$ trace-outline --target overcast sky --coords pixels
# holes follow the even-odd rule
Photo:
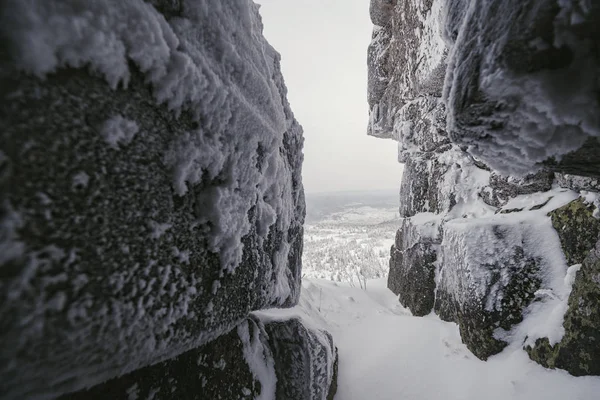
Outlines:
[[[399,188],[402,166],[397,161],[397,147],[394,141],[367,137],[368,106],[366,100],[366,83],[367,79],[366,54],[371,35],[372,27],[369,17],[369,0],[256,0],[261,6],[265,36],[282,56],[282,70],[289,91],[288,98],[296,117],[304,129],[305,138],[303,176],[305,188],[308,193],[349,190],[384,189]]]

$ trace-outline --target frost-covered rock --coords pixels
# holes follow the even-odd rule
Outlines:
[[[409,158],[404,165],[400,194],[400,203],[399,212],[402,217],[410,217],[422,212],[431,212],[438,213],[447,210],[455,204],[455,200],[451,197],[447,199],[442,192],[443,176],[448,170],[448,166],[435,159],[429,160],[421,158]],[[446,199],[448,203],[448,207],[444,207]]]
[[[259,321],[249,318],[230,332],[203,346],[188,351],[166,361],[142,368],[85,390],[60,396],[59,400],[118,399],[128,400],[132,398],[160,400],[165,399],[244,399],[265,398],[269,398],[268,392],[274,393],[276,383],[272,355],[267,342],[264,327]]]
[[[546,254],[539,238],[551,234],[547,219],[540,219],[499,215],[490,219],[480,218],[448,221],[444,226],[443,239],[441,246],[440,265],[435,304],[435,311],[442,319],[459,323],[462,340],[477,357],[484,359],[499,352],[505,347],[506,343],[496,337],[495,332],[498,328],[508,331],[516,324],[522,321],[525,308],[533,301],[535,292],[544,284],[545,269],[551,270],[556,260],[551,259],[554,254]]]
[[[440,244],[439,231],[440,217],[434,214],[422,214],[411,218],[406,218],[397,233],[395,243],[392,247],[387,287],[398,296],[400,303],[407,308],[416,316],[423,316],[428,314],[433,310],[435,295],[435,280],[437,253],[436,246]]]
[[[414,225],[413,217],[425,212],[438,213],[443,240],[439,248],[414,239],[405,225],[398,233],[390,264],[389,286],[409,308],[417,281],[429,294],[431,269],[421,266],[436,260],[435,310],[442,318],[458,322],[464,343],[481,359],[498,352],[508,343],[531,344],[537,339],[547,337],[552,345],[560,341],[566,327],[561,326],[572,284],[564,283],[574,274],[573,263],[580,263],[597,239],[596,223],[598,200],[600,161],[600,105],[598,98],[598,25],[600,10],[598,3],[550,0],[505,0],[493,2],[478,0],[411,0],[395,3],[390,19],[375,27],[369,53],[369,135],[398,140],[399,161],[405,164],[400,193],[400,214]],[[565,206],[580,195],[585,199]],[[577,331],[575,322],[569,329]]]
[[[298,317],[289,320],[279,321],[271,321],[265,324],[265,328],[273,356],[277,380],[276,399],[281,400],[332,400],[335,395],[337,384],[337,370],[338,366],[337,353],[331,334],[325,331],[308,328]]]
[[[449,8],[452,12],[446,20],[446,32],[457,32],[447,39],[452,43],[448,61],[444,94],[448,107],[448,124],[450,136],[454,142],[468,147],[470,153],[480,158],[493,169],[505,174],[525,175],[545,164],[554,170],[579,175],[600,177],[600,105],[597,93],[600,88],[599,62],[596,53],[600,44],[596,27],[600,20],[600,5],[596,2],[584,2],[549,0],[507,0],[491,2],[476,0],[467,1],[451,0]]]
[[[589,251],[594,248],[597,239],[600,235],[600,220],[593,215],[596,208],[593,204],[587,204],[583,198],[579,198],[562,207],[550,212],[552,224],[558,235],[561,243],[561,247],[567,261],[568,265],[581,264],[587,256]]]
[[[324,400],[334,398],[337,375],[337,350],[333,344],[331,335],[324,331],[308,327],[297,318],[279,321],[263,321],[259,318],[252,316],[230,332],[199,348],[191,350],[169,360],[143,368],[88,389],[62,396],[60,400],[99,399],[119,399],[128,400],[132,398],[160,400],[167,399],[207,399]]]
[[[440,96],[442,92],[446,53],[444,41],[438,33],[441,26],[440,18],[443,5],[441,1],[422,0],[394,1],[371,0],[372,20],[376,26],[373,33],[373,40],[369,49],[368,65],[369,69],[369,85],[368,94],[370,110],[368,134],[379,137],[393,137],[395,115],[405,102],[414,99],[420,95]],[[377,15],[384,15],[386,19],[373,17],[373,10],[379,11]],[[390,16],[388,13],[390,7],[394,7]],[[372,85],[375,80],[378,85]]]
[[[390,21],[392,17],[393,13],[393,9],[396,4],[396,0],[372,0],[370,4],[370,14],[371,20],[374,25],[381,26],[386,26]]]
[[[551,190],[554,177],[552,173],[547,171],[541,171],[535,174],[531,174],[521,178],[503,176],[495,172],[491,172],[489,180],[489,190],[482,191],[482,197],[486,203],[496,207],[504,206],[510,199],[520,195]]]
[[[571,374],[576,376],[589,375],[600,375],[600,353],[597,348],[600,340],[600,241],[595,248],[590,251],[576,275],[571,294],[568,301],[568,309],[565,315],[563,324],[565,332],[561,342],[552,345],[547,337],[536,340],[534,347],[529,345],[526,349],[533,360],[549,368],[559,368],[567,370]]]
[[[559,173],[555,174],[556,182],[559,186],[570,189],[576,191],[583,191],[581,190],[596,192],[600,192],[600,179],[598,179],[567,174]]]
[[[398,141],[399,148],[398,152],[400,162],[405,162],[413,156],[426,155],[431,158],[438,154],[451,149],[450,141],[445,130],[446,121],[445,116],[445,108],[444,103],[437,98],[433,97],[420,97],[408,102],[398,110],[395,120],[394,133],[394,139]]]
[[[256,5],[249,1],[122,1],[118,0],[46,2],[8,0],[0,5],[1,40],[8,45],[0,60],[0,269],[0,317],[3,327],[0,331],[0,397],[9,399],[51,395],[74,390],[177,356],[235,328],[254,309],[295,305],[300,289],[304,202],[301,174],[303,133],[289,108],[279,66],[279,56],[262,36],[262,26]]]
[[[532,359],[547,367],[564,369],[574,375],[600,375],[600,353],[598,345],[600,338],[600,221],[593,216],[594,206],[585,204],[581,198],[551,212],[552,222],[559,236],[563,251],[570,265],[581,264],[581,268],[576,273],[563,322],[564,334],[560,342],[555,343],[544,337],[536,340],[535,345],[525,348]]]

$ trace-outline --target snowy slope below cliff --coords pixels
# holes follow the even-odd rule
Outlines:
[[[290,310],[272,310],[260,312],[262,318],[278,319],[292,315],[299,316],[308,324],[327,329],[332,333],[339,350],[339,370],[337,400],[391,399],[430,400],[477,400],[481,399],[500,400],[514,399],[533,400],[594,400],[600,392],[600,377],[573,377],[561,370],[547,370],[530,360],[525,352],[519,349],[509,348],[485,362],[475,358],[461,342],[458,327],[452,323],[443,322],[433,316],[421,318],[414,317],[399,305],[395,297],[387,288],[385,278],[367,282],[367,291],[324,280],[304,279],[300,305]]]

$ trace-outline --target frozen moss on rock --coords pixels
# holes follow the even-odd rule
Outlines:
[[[565,334],[562,340],[557,344],[552,346],[547,338],[538,339],[534,346],[525,348],[533,360],[549,368],[561,368],[576,376],[587,375],[600,375],[600,241],[595,249],[589,253],[576,277],[569,300],[567,312],[564,321]]]
[[[594,246],[600,233],[600,220],[593,217],[594,206],[587,204],[580,198],[556,210],[550,212],[553,227],[558,233],[563,251],[567,260],[568,265],[578,264],[582,263],[588,253]]]
[[[600,222],[592,216],[593,206],[586,205],[582,199],[578,199],[550,213],[554,227],[558,233],[566,257],[570,264],[583,262],[581,268],[577,273],[568,302],[568,307],[563,324],[565,333],[561,341],[553,345],[548,338],[541,338],[536,341],[534,346],[527,346],[526,350],[531,358],[546,367],[564,369],[574,375],[600,375],[600,243],[598,239],[600,235]]]

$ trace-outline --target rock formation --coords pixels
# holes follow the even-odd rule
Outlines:
[[[167,399],[171,398],[192,399],[253,399],[257,398],[290,399],[333,399],[337,370],[337,353],[330,334],[306,327],[299,319],[279,321],[262,321],[252,315],[230,332],[203,346],[191,350],[163,362],[142,368],[89,389],[61,396],[59,400],[108,399],[130,399],[133,393],[139,398]]]
[[[125,396],[121,389],[139,391],[152,398],[186,397],[192,388],[204,387],[205,393],[216,393],[218,380],[239,379],[237,398],[248,391],[268,398],[282,391],[298,394],[299,398],[324,399],[333,379],[334,345],[316,340],[324,335],[293,320],[264,325],[248,316],[252,310],[296,305],[299,296],[305,207],[301,175],[303,132],[290,110],[276,52],[264,39],[257,6],[250,1],[169,0],[26,2],[7,0],[0,5],[0,31],[3,47],[0,53],[0,210],[0,343],[0,398],[51,398],[111,380],[90,393]],[[251,343],[272,354],[270,372],[302,377],[302,382],[255,385],[262,367],[241,356]],[[297,365],[281,361],[302,349],[310,355]],[[297,343],[289,343],[288,337],[300,335]],[[197,360],[206,354],[209,367]],[[304,396],[308,384],[315,393]],[[274,331],[267,342],[265,331]],[[187,375],[174,378],[177,370]],[[174,385],[171,378],[185,381]]]
[[[400,302],[418,316],[436,312],[442,319],[458,322],[463,341],[478,358],[485,359],[499,352],[510,343],[523,343],[531,358],[548,367],[560,367],[575,375],[600,374],[600,324],[597,313],[600,284],[597,273],[599,237],[600,113],[598,60],[600,9],[598,4],[542,0],[486,2],[482,1],[434,0],[387,1],[371,0],[373,39],[368,51],[369,81],[369,135],[398,140],[400,162],[405,163],[400,192],[400,214],[405,217],[391,252],[388,287],[398,295]]]

